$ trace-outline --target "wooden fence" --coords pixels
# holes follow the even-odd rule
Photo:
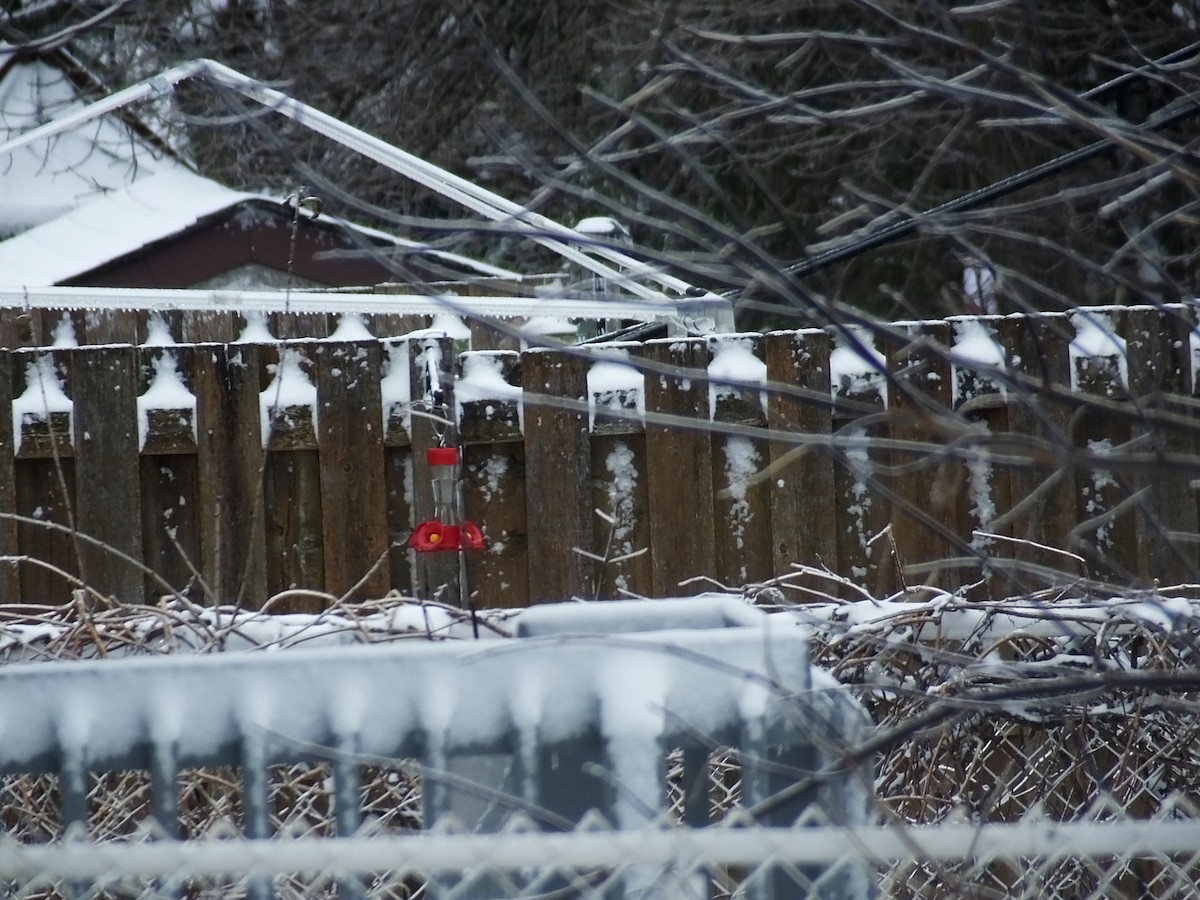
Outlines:
[[[424,452],[443,427],[421,404],[431,370],[447,409],[459,409],[465,515],[485,530],[485,549],[465,557],[465,586],[478,606],[514,606],[573,597],[664,596],[702,588],[701,575],[729,585],[760,583],[804,565],[837,574],[879,596],[920,583],[1004,595],[1078,578],[1146,585],[1197,579],[1196,412],[1191,311],[1174,307],[904,324],[851,338],[833,329],[656,341],[639,345],[458,353],[447,340],[400,337],[414,322],[371,320],[372,338],[322,341],[330,322],[275,321],[275,336],[307,334],[290,342],[232,343],[232,326],[202,341],[196,322],[171,325],[185,345],[145,346],[146,326],[125,322],[124,343],[0,350],[0,426],[0,589],[6,601],[61,601],[70,594],[69,574],[129,602],[151,600],[173,588],[196,598],[253,604],[292,587],[376,597],[392,588],[459,602],[459,564],[455,554],[413,555],[405,541],[431,508]],[[273,608],[311,610],[325,601],[293,593]],[[119,319],[90,314],[93,336],[108,335]],[[810,573],[797,586],[849,591]],[[880,357],[878,372],[861,361],[872,341]]]

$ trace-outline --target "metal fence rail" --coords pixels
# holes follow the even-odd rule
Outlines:
[[[1200,822],[1189,817],[1146,822],[1026,822],[980,825],[949,823],[931,826],[834,827],[817,824],[791,829],[753,827],[627,831],[585,830],[557,835],[527,830],[488,836],[444,833],[318,839],[176,842],[68,843],[45,848],[0,842],[0,870],[17,897],[29,897],[71,882],[86,882],[118,896],[153,896],[153,886],[170,881],[191,883],[204,896],[237,896],[252,876],[269,878],[286,897],[320,897],[339,881],[358,879],[368,897],[408,896],[414,885],[437,885],[439,898],[474,897],[481,882],[501,886],[502,896],[541,897],[552,882],[576,898],[611,897],[624,876],[637,871],[641,876],[639,897],[701,900],[735,881],[745,891],[781,868],[797,876],[786,898],[828,897],[833,874],[878,872],[887,896],[1050,898],[1080,897],[1183,897],[1193,889],[1200,864]],[[1078,876],[1070,887],[1061,880],[1066,869],[1088,874],[1094,891],[1081,890]]]
[[[862,710],[835,681],[808,668],[806,632],[788,620],[763,616],[722,628],[719,601],[669,603],[675,619],[686,622],[689,608],[718,626],[707,630],[653,630],[621,635],[589,634],[589,608],[559,632],[507,642],[429,643],[254,654],[10,665],[0,670],[0,775],[55,775],[60,820],[67,837],[89,826],[89,776],[131,770],[148,772],[153,831],[169,838],[181,837],[180,772],[193,766],[237,769],[243,837],[255,842],[274,836],[273,813],[289,800],[271,792],[272,765],[322,766],[334,833],[349,838],[364,829],[363,767],[414,759],[420,775],[425,825],[492,833],[511,827],[514,813],[546,830],[570,830],[587,821],[630,831],[652,826],[668,818],[668,755],[676,781],[684,787],[683,819],[696,827],[709,824],[708,761],[713,748],[738,748],[742,796],[760,824],[788,827],[805,811],[819,811],[822,820],[850,826],[867,824],[871,780],[869,765],[842,771],[837,764],[838,749],[862,741],[868,725]],[[755,891],[762,898],[786,896],[793,881],[827,877],[829,899],[865,896],[863,874],[850,866],[839,874],[775,871]],[[621,878],[627,897],[663,877],[661,864],[626,869]],[[510,896],[514,891],[506,879],[451,891],[454,896]],[[252,881],[254,896],[269,896],[266,880]],[[342,884],[343,895],[360,896],[361,884]],[[654,628],[653,615],[638,627]]]

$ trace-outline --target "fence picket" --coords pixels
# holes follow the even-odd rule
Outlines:
[[[380,387],[381,349],[377,341],[323,344],[317,351],[318,434],[326,590],[340,597],[365,577],[352,599],[381,596],[388,589],[390,580],[386,562],[366,577],[388,549],[386,521]]]
[[[888,485],[893,494],[891,519],[898,563],[908,584],[924,583],[944,588],[953,586],[959,573],[946,569],[963,550],[961,514],[964,508],[965,470],[961,463],[936,448],[954,437],[955,423],[952,419],[952,371],[947,352],[953,341],[949,326],[943,323],[900,326],[909,332],[907,344],[889,347],[888,368],[895,375],[890,387],[889,407],[892,439],[913,444],[912,451],[892,450],[890,462],[892,473]]]
[[[116,551],[140,562],[142,558],[142,526],[137,413],[137,347],[120,345],[93,348],[90,352],[73,356],[74,442],[76,489],[76,526],[82,534],[102,543],[80,542],[80,576],[96,590],[129,603],[141,603],[144,596],[142,572],[112,552]]]
[[[774,562],[769,483],[761,477],[769,462],[769,443],[761,438],[715,432],[712,440],[715,524],[714,536],[716,579],[723,584],[738,585],[764,581],[773,574]],[[749,387],[733,389],[714,384],[711,405],[714,422],[741,426],[761,432],[767,422],[763,401],[766,396],[766,385],[753,384]],[[716,361],[724,345],[732,341],[762,364],[765,377],[764,338],[756,336],[716,337],[709,344],[711,360]]]
[[[1178,458],[1195,457],[1197,446],[1194,430],[1176,423],[1142,420],[1134,424],[1134,434],[1146,451],[1162,462],[1132,475],[1133,488],[1143,498],[1136,509],[1137,575],[1147,587],[1157,579],[1164,585],[1194,580],[1199,576],[1193,554],[1176,548],[1176,543],[1200,532],[1195,494],[1191,484],[1193,475],[1182,467],[1164,462],[1168,455]],[[1192,395],[1191,335],[1194,326],[1188,316],[1146,308],[1128,310],[1125,320],[1130,388],[1138,410],[1146,417],[1158,414],[1187,415],[1187,406],[1178,399]]]
[[[652,366],[646,373],[646,469],[655,475],[648,482],[649,533],[652,558],[652,589],[655,596],[678,595],[681,583],[696,576],[715,577],[715,512],[711,441],[705,424],[708,418],[707,343],[700,340],[650,341],[640,353]],[[685,426],[656,420],[656,416],[682,417],[698,424]]]
[[[768,398],[768,419],[771,429],[788,437],[770,443],[770,483],[772,548],[774,575],[787,575],[793,563],[839,571],[833,460],[829,452],[803,441],[806,435],[827,439],[832,433],[829,356],[832,348],[829,334],[819,331],[769,333],[766,337],[767,378],[772,388]],[[813,590],[828,591],[831,585],[823,579],[802,579],[799,583]]]
[[[258,604],[266,595],[266,553],[263,506],[263,472],[264,458],[259,399],[263,347],[253,344],[201,345],[193,360],[193,390],[197,398],[198,438],[198,524],[205,580],[220,602]]]
[[[1071,407],[1062,396],[1056,397],[1038,387],[1062,390],[1064,385],[1070,385],[1070,360],[1068,346],[1072,336],[1070,325],[1063,316],[1047,316],[1020,320],[1013,348],[1015,370],[1026,378],[1032,390],[1021,390],[1010,395],[1010,420],[1014,431],[1053,446],[1066,446],[1071,444]],[[1079,564],[1055,549],[1066,549],[1068,537],[1074,522],[1074,473],[1068,459],[1048,460],[1043,456],[1030,453],[1028,464],[1015,467],[1010,471],[1011,489],[1014,507],[1010,512],[1014,537],[1040,545],[1013,545],[1013,557],[1016,562],[1077,577],[1083,574]],[[1031,579],[1020,575],[1010,566],[1014,579],[1010,584],[1032,590],[1046,582],[1035,573]]]
[[[14,440],[13,419],[11,415],[0,415],[0,513],[17,514],[16,456]],[[0,349],[0,411],[12,407],[14,380],[13,354],[8,350]],[[20,597],[20,569],[15,562],[0,562],[0,597],[4,598],[4,602],[16,602]],[[15,556],[19,554],[20,548],[17,522],[9,519],[0,518],[0,556]]]
[[[142,447],[140,465],[141,514],[144,563],[177,591],[183,591],[189,584],[193,585],[192,596],[203,597],[203,590],[194,581],[202,562],[195,498],[198,491],[197,448],[194,434],[195,410],[181,408],[152,408],[145,411],[145,422],[139,421],[139,428],[145,428],[145,441]],[[196,349],[190,346],[139,348],[140,365],[139,394],[153,386],[160,370],[176,373],[187,388],[194,384],[193,366]],[[147,576],[145,580],[147,596],[154,597],[164,593],[162,583]]]
[[[4,350],[0,354],[0,394],[11,405],[39,377],[75,401],[74,447],[67,440],[69,412],[29,416],[18,436],[8,415],[0,427],[0,508],[92,532],[152,568],[176,590],[203,582],[215,600],[253,603],[294,586],[341,595],[386,552],[387,561],[362,589],[364,598],[396,588],[459,603],[460,564],[475,603],[488,606],[621,594],[670,595],[699,575],[739,585],[789,573],[792,563],[823,565],[881,596],[899,586],[890,546],[894,540],[909,582],[959,586],[982,569],[978,597],[1044,588],[1048,571],[1134,583],[1195,580],[1200,514],[1191,485],[1195,452],[1191,328],[1185,309],[1090,310],[1124,332],[1127,351],[1090,362],[1084,350],[1108,339],[1082,333],[1081,319],[1055,315],[916,324],[908,336],[892,331],[886,364],[898,380],[885,407],[871,352],[863,358],[844,335],[821,331],[658,341],[621,350],[644,369],[646,424],[616,411],[637,409],[633,388],[609,371],[587,383],[594,360],[578,350],[482,351],[454,360],[450,341],[430,339],[441,355],[437,386],[452,409],[455,364],[464,384],[460,416],[464,513],[484,530],[488,548],[461,563],[456,554],[413,555],[405,545],[414,523],[431,514],[426,449],[439,438],[424,409],[426,356],[395,339]],[[62,599],[69,585],[51,569],[80,572],[72,535],[10,522],[0,525],[0,550],[41,561],[0,572],[0,592],[33,600]],[[168,357],[197,408],[145,410],[145,442],[140,446],[137,396],[152,387]],[[128,586],[111,554],[88,550],[82,571],[99,589],[135,598],[164,589],[155,579]],[[96,333],[150,328],[147,318],[75,314],[66,316]],[[1119,446],[1167,462],[1143,471],[1104,467],[1102,453]],[[959,343],[986,333],[1005,351],[983,349],[1008,367],[998,380]],[[173,337],[199,333],[204,323],[184,313],[164,317]],[[745,369],[747,385],[710,393],[711,376]],[[274,609],[314,609],[326,602],[315,594]],[[829,579],[792,579],[796,587],[829,590]],[[264,450],[261,410],[277,407]],[[36,328],[60,330],[64,314],[54,310]],[[732,368],[709,365],[732,347],[739,361]],[[575,550],[611,559],[646,548],[646,554],[605,564]],[[275,403],[270,385],[286,374],[289,388]],[[586,406],[590,389],[598,391],[594,428]],[[374,317],[371,327],[385,330],[403,317]],[[410,422],[404,400],[411,395],[419,407]],[[1000,540],[973,536],[975,528],[998,532]],[[515,387],[527,382],[524,415]],[[392,363],[408,372],[407,392]],[[618,519],[613,529],[595,510]]]
[[[529,603],[539,603],[593,595],[595,564],[577,551],[593,552],[594,516],[592,505],[591,458],[586,402],[588,361],[577,356],[536,349],[522,353],[521,366],[525,398],[525,457],[529,578]],[[560,401],[575,405],[565,409]]]

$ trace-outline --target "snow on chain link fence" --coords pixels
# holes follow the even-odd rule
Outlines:
[[[1200,865],[1195,809],[1175,805],[1163,817],[1065,823],[1039,820],[983,825],[948,823],[927,826],[829,827],[810,820],[791,830],[744,827],[710,830],[676,829],[618,832],[589,827],[572,834],[545,834],[519,829],[488,836],[435,832],[421,835],[263,841],[69,843],[46,847],[0,842],[0,866],[9,896],[27,898],[70,896],[73,883],[95,884],[88,897],[155,898],[180,888],[187,897],[237,898],[265,877],[279,898],[312,898],[354,894],[365,897],[644,897],[668,898],[753,897],[822,898],[847,895],[829,888],[830,877],[865,863],[877,872],[882,896],[1052,898],[1193,896]],[[789,890],[770,893],[771,877],[785,873]]]
[[[830,827],[815,813],[797,830],[764,832],[746,816],[738,755],[714,751],[707,777],[715,828],[613,833],[586,826],[574,834],[538,834],[533,826],[497,837],[423,831],[420,771],[400,760],[376,760],[362,769],[361,800],[367,825],[357,838],[336,838],[329,764],[271,767],[271,841],[240,840],[241,795],[234,769],[191,770],[180,780],[179,809],[187,845],[144,843],[153,835],[149,775],[137,771],[88,777],[88,842],[63,842],[55,776],[7,777],[0,789],[0,870],[13,897],[64,897],[78,880],[95,875],[111,878],[105,897],[155,896],[176,877],[192,876],[186,896],[242,897],[250,874],[271,874],[280,897],[332,897],[338,876],[357,875],[370,897],[467,897],[475,877],[507,886],[513,896],[611,896],[633,871],[650,896],[753,896],[757,872],[805,873],[812,864],[870,861],[886,897],[1186,897],[1200,884],[1200,740],[1196,700],[1197,591],[1187,586],[1142,596],[1032,599],[973,605],[945,596],[789,607],[814,628],[812,660],[857,690],[876,724],[878,827]],[[229,610],[42,610],[38,619],[5,615],[3,651],[11,659],[142,653],[331,642],[473,638],[472,623],[457,611],[396,601],[346,606],[318,617],[274,617]],[[676,757],[668,806],[670,823],[684,818],[686,804]],[[500,613],[481,620],[481,632],[500,638],[514,623]]]

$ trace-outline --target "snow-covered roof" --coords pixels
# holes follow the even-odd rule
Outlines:
[[[138,179],[131,184],[86,202],[49,221],[0,242],[0,282],[10,285],[53,286],[197,224],[198,220],[253,196],[235,191],[178,167]]]
[[[154,243],[188,231],[209,216],[248,201],[261,201],[280,206],[280,199],[236,191],[179,167],[137,179],[131,185],[86,201],[51,220],[0,242],[0,285],[42,287],[60,284]],[[518,278],[514,273],[471,259],[329,217],[321,219],[355,231],[372,243],[411,249],[434,257],[445,263],[486,276]]]
[[[71,128],[0,157],[0,236],[12,234],[45,223],[75,208],[78,204],[127,187],[130,183],[157,174],[186,171],[183,165],[140,138],[122,120],[108,116]],[[0,143],[87,106],[67,74],[45,61],[16,62],[0,70]]]

